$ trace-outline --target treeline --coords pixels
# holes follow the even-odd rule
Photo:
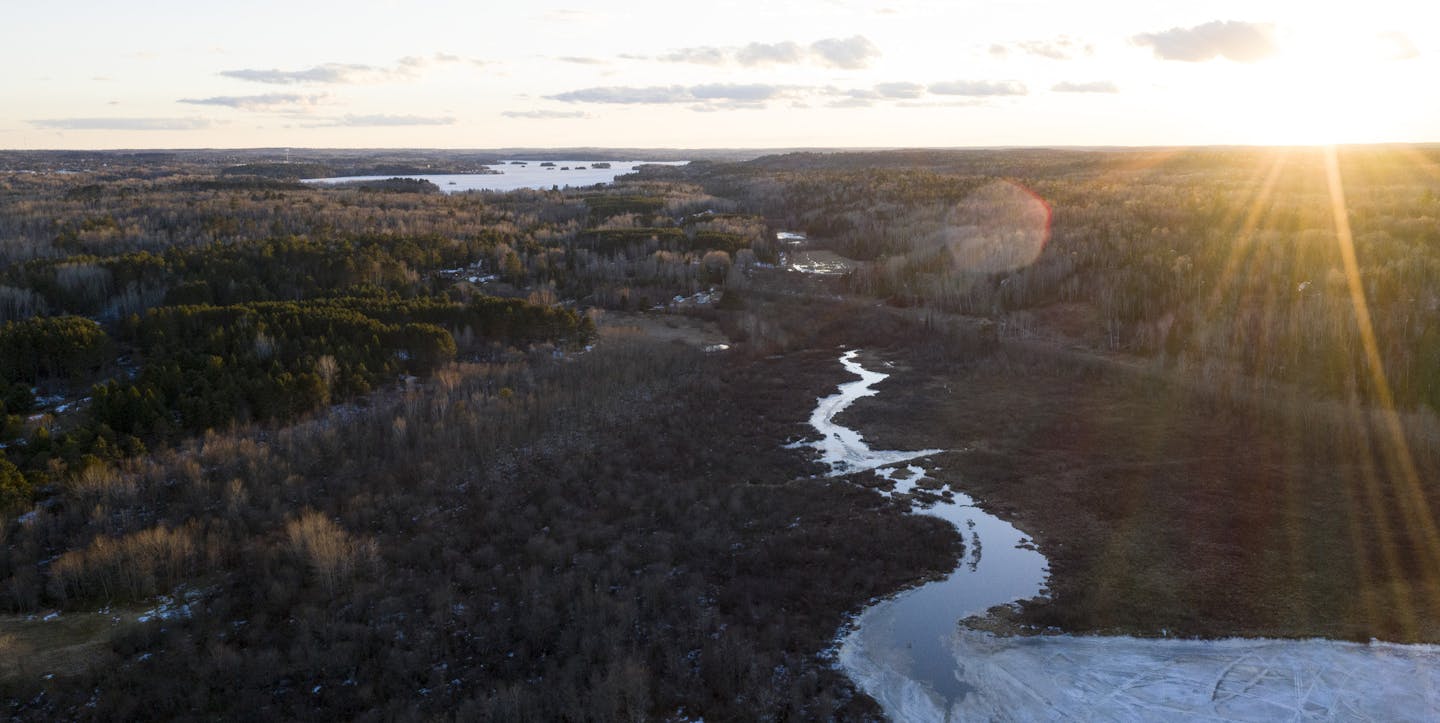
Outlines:
[[[91,315],[117,319],[159,304],[229,304],[260,301],[300,299],[363,285],[410,294],[422,293],[434,288],[434,270],[468,265],[510,238],[502,235],[478,234],[467,242],[432,234],[411,236],[289,237],[198,247],[172,248],[160,254],[141,251],[112,256],[75,255],[58,259],[34,260],[13,268],[3,275],[6,284],[29,292],[34,304],[49,311]]]
[[[478,192],[462,194],[369,193],[338,188],[295,186],[251,176],[96,182],[64,176],[0,176],[0,234],[10,240],[0,251],[0,260],[13,262],[0,276],[0,320],[69,313],[117,319],[163,303],[236,303],[303,298],[315,291],[364,283],[407,294],[437,293],[450,283],[437,277],[442,270],[471,269],[495,276],[504,284],[490,292],[525,297],[537,289],[598,306],[617,305],[619,297],[658,299],[694,294],[726,279],[717,271],[748,250],[760,262],[776,262],[777,252],[763,219],[734,212],[735,202],[706,194],[693,184],[638,179],[606,192],[587,191],[573,195],[552,191]],[[710,252],[724,253],[730,262],[703,261]],[[612,294],[617,286],[629,286],[634,293]]]
[[[587,212],[583,203],[557,192],[474,193],[464,194],[368,193],[359,190],[285,183],[252,177],[185,176],[154,180],[127,179],[104,181],[87,175],[0,174],[0,238],[6,238],[0,254],[3,263],[77,255],[114,256],[138,250],[159,254],[172,247],[201,246],[297,236],[340,237],[422,236],[436,234],[464,242],[482,234],[542,234],[580,227]]]
[[[209,429],[253,422],[286,422],[331,403],[363,394],[403,374],[426,376],[456,358],[460,343],[470,352],[545,344],[574,348],[587,343],[595,331],[591,320],[570,310],[533,304],[520,300],[483,297],[464,303],[435,298],[408,299],[375,293],[360,297],[334,297],[291,302],[257,302],[226,306],[162,306],[128,320],[119,328],[119,341],[134,354],[140,370],[131,378],[120,376],[95,385],[81,421],[57,433],[42,423],[6,452],[39,486],[64,470],[81,471],[90,457],[111,461]],[[90,320],[67,317],[8,323],[0,332],[0,369],[6,382],[4,402],[23,412],[34,402],[23,390],[48,374],[64,375],[71,381],[87,379],[111,360],[113,345],[109,337]],[[9,434],[20,434],[18,420],[9,420]]]
[[[847,278],[847,289],[908,304],[991,317],[1021,332],[1058,333],[1103,349],[1157,357],[1201,379],[1238,372],[1338,397],[1353,393],[1379,400],[1351,293],[1357,288],[1364,297],[1384,375],[1401,404],[1440,407],[1440,348],[1440,225],[1440,188],[1433,149],[1341,148],[1338,160],[1359,273],[1354,279],[1345,272],[1344,241],[1337,233],[1322,151],[1315,149],[1263,149],[1105,152],[958,152],[834,155],[805,154],[695,169],[707,190],[740,199],[745,210],[775,218],[824,240],[841,254],[873,261]]]
[[[581,233],[576,240],[577,246],[601,255],[611,255],[638,250],[643,254],[647,249],[686,252],[717,250],[732,254],[744,248],[748,248],[757,240],[735,232],[708,230],[693,230],[688,233],[686,229],[674,227],[640,227],[636,228],[612,228],[589,230]]]
[[[364,192],[387,193],[440,193],[441,189],[432,182],[421,179],[393,177],[387,179],[354,181],[339,183],[338,185],[343,188],[353,188]]]
[[[114,349],[107,334],[93,320],[72,316],[58,317],[37,317],[4,323],[0,328],[0,382],[19,387],[28,387],[38,384],[41,380],[54,378],[82,381],[90,377],[111,359]]]
[[[27,434],[26,416],[35,408],[36,398],[32,390],[42,383],[58,380],[60,384],[84,385],[113,361],[114,345],[108,335],[92,320],[76,317],[39,317],[5,323],[0,329],[0,441],[8,447]],[[35,481],[23,476],[11,460],[12,455],[41,479],[46,475],[29,464],[37,460],[24,445],[16,445],[14,449],[0,449],[0,515],[30,503]],[[37,447],[49,446],[48,430],[34,428],[31,437],[37,437]]]
[[[287,420],[336,400],[368,392],[373,386],[402,372],[426,374],[455,357],[456,343],[448,331],[429,323],[410,322],[389,325],[338,300],[316,302],[271,302],[221,307],[199,306],[160,307],[124,329],[143,361],[142,371],[133,382],[112,381],[96,388],[90,411],[95,421],[119,433],[145,438],[166,437],[173,431],[195,432],[239,422]]]

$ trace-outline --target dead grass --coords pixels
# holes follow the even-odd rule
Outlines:
[[[700,348],[730,342],[715,322],[686,315],[658,313],[643,313],[606,311],[599,321],[600,342],[619,336],[639,334],[649,338],[670,342],[678,342]]]
[[[38,678],[52,674],[62,676],[79,674],[90,668],[102,665],[114,658],[110,642],[116,634],[133,624],[134,614],[85,613],[76,612],[64,614],[47,621],[44,615],[0,615],[0,682]]]

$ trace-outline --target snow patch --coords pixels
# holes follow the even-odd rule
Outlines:
[[[136,618],[137,622],[145,623],[157,620],[168,620],[191,617],[193,613],[192,604],[199,600],[202,595],[199,590],[186,590],[183,595],[183,601],[167,595],[156,596],[157,607],[141,612]]]
[[[959,680],[972,690],[947,710],[952,720],[1014,719],[1193,720],[1258,721],[1280,720],[1341,720],[1434,721],[1440,711],[1440,645],[1363,644],[1324,640],[1227,639],[1223,640],[1166,640],[1088,636],[999,637],[983,632],[962,629],[951,641]],[[897,718],[912,719],[910,708],[892,712]]]

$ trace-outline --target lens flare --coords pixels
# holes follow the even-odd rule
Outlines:
[[[942,236],[958,270],[986,273],[1010,271],[1030,265],[1039,257],[1050,237],[1052,212],[1050,206],[1035,192],[1013,181],[998,181],[982,186],[956,206],[951,213]]]

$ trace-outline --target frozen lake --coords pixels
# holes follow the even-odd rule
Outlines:
[[[962,627],[959,621],[993,607],[1041,595],[1048,575],[1048,562],[1018,528],[975,507],[971,498],[951,488],[952,497],[927,506],[911,502],[911,513],[939,517],[954,525],[966,542],[965,558],[952,574],[874,603],[840,637],[839,663],[846,674],[896,721],[989,720],[1201,720],[1208,721],[1331,720],[1440,721],[1440,646],[1273,639],[1188,640],[1058,635],[1003,637]],[[814,448],[833,475],[874,473],[894,485],[884,495],[906,494],[928,475],[923,461],[941,450],[895,451],[871,450],[859,432],[836,424],[835,417],[857,400],[877,393],[873,387],[889,375],[864,368],[851,350],[839,358],[842,365],[860,379],[840,385],[835,394],[819,399],[809,422],[821,438],[793,446]]]
[[[579,187],[611,183],[619,175],[630,173],[641,165],[685,165],[689,161],[667,162],[645,161],[594,161],[582,160],[530,161],[503,162],[485,167],[498,174],[463,174],[358,176],[304,179],[305,183],[339,183],[382,180],[396,177],[411,178],[430,181],[447,193],[481,190],[506,191],[521,189],[548,189],[554,187]],[[608,164],[609,168],[595,168],[596,163]]]

